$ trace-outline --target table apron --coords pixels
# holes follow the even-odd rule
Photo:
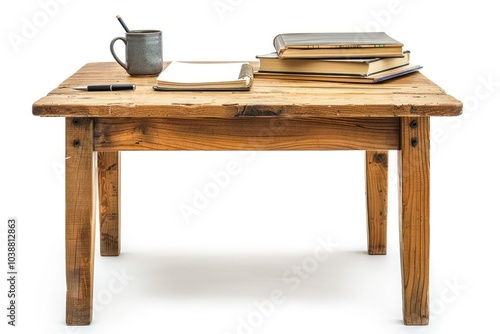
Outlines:
[[[372,118],[368,117],[350,118],[305,118],[295,119],[276,117],[236,117],[234,118],[205,118],[193,119],[171,118],[94,118],[94,150],[104,152],[139,150],[398,150],[400,146],[400,118]]]

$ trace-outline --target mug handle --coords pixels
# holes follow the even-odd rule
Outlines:
[[[113,39],[110,44],[110,50],[115,60],[126,70],[128,70],[128,65],[120,60],[118,56],[116,54],[114,50],[114,45],[117,40],[119,40],[123,41],[125,45],[127,45],[127,41],[125,38],[121,37],[117,37]]]

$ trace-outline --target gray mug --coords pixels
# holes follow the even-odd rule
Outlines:
[[[158,30],[134,30],[126,33],[126,37],[116,37],[111,41],[110,48],[112,54],[114,58],[127,72],[130,76],[149,76],[158,75],[163,69],[163,59],[162,36],[162,32]],[[116,54],[114,50],[114,45],[117,40],[120,40],[124,42],[126,47],[126,61],[122,62]]]

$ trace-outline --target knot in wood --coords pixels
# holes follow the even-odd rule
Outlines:
[[[388,163],[388,158],[387,154],[383,153],[376,153],[374,156],[374,162],[380,164],[387,165]]]

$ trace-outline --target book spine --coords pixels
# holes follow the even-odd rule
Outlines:
[[[283,40],[282,35],[280,34],[275,37],[273,41],[273,44],[278,55],[279,57],[282,53],[282,52],[285,48],[285,44]]]

